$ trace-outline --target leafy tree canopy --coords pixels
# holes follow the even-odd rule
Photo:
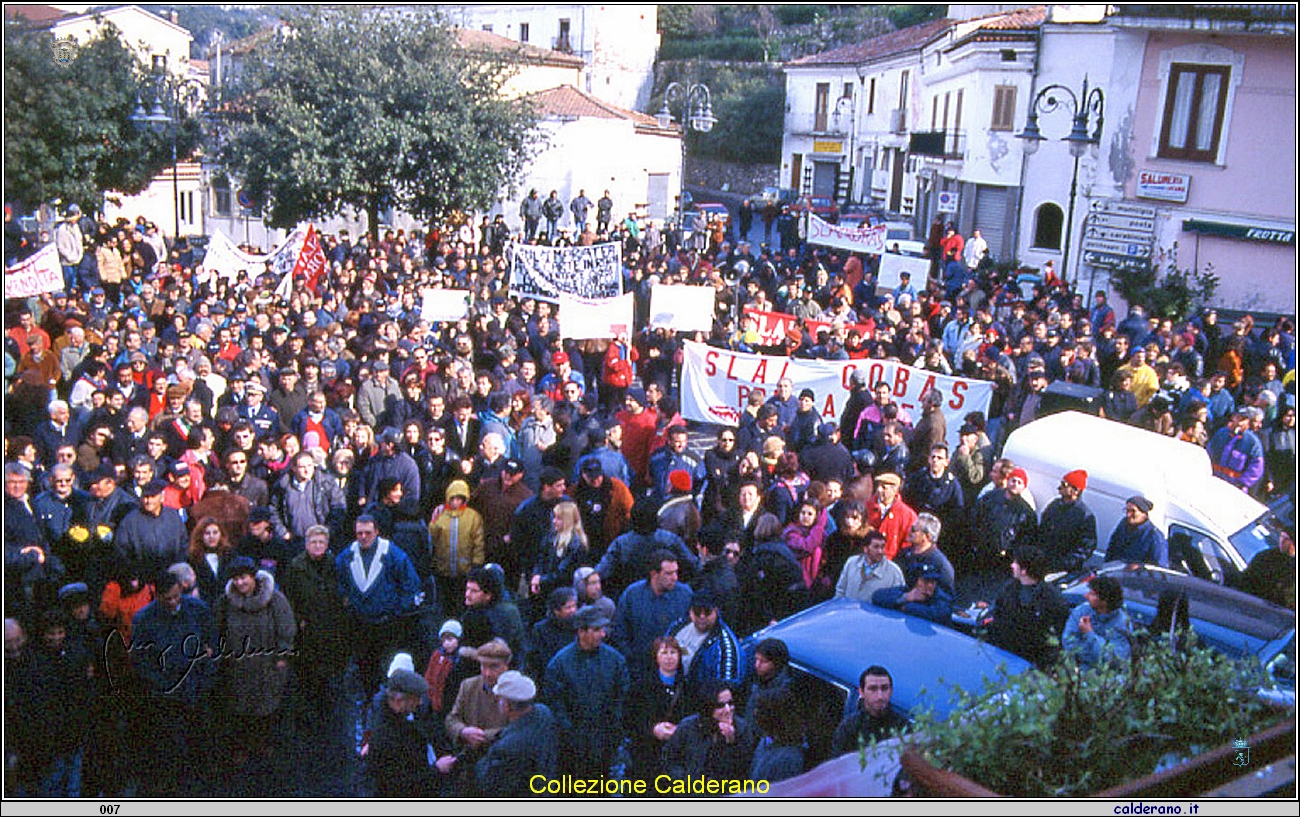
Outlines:
[[[6,21],[4,32],[4,68],[5,198],[31,208],[46,201],[76,202],[89,212],[100,210],[105,190],[134,194],[144,189],[156,173],[170,164],[170,139],[136,132],[130,121],[137,93],[144,80],[141,67],[112,26],[105,25],[96,39],[80,46],[67,66],[55,61],[50,32],[33,29],[21,22]],[[178,133],[180,155],[188,154],[198,139],[193,121],[183,116]]]
[[[504,57],[465,51],[431,11],[420,9],[319,8],[287,19],[288,35],[273,38],[250,54],[238,87],[222,107],[234,130],[222,156],[252,196],[262,202],[272,225],[286,228],[300,221],[336,214],[346,205],[366,212],[373,228],[381,210],[392,206],[432,221],[457,210],[485,209],[508,181],[519,173],[532,147],[535,116],[523,100],[506,100],[500,93],[510,67]]]

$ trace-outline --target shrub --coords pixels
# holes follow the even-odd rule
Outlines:
[[[1172,650],[1167,639],[1136,642],[1129,662],[1082,670],[1068,658],[1050,672],[1035,672],[989,684],[981,694],[959,693],[957,706],[946,720],[925,712],[917,718],[912,742],[930,764],[961,775],[999,794],[1020,797],[1079,797],[1111,787],[1252,734],[1281,719],[1279,711],[1269,708],[1256,694],[1268,681],[1257,661],[1235,660],[1193,644]]]

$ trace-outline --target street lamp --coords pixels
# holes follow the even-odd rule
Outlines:
[[[688,128],[700,133],[709,133],[718,120],[713,114],[710,89],[704,83],[691,83],[686,85],[673,81],[668,84],[664,91],[662,106],[656,117],[659,127],[666,129],[674,122],[673,107],[680,107],[680,116],[683,123],[683,136],[681,145],[682,163],[679,179],[678,213],[679,225],[682,219],[685,180],[684,182],[686,149],[685,132]]]
[[[152,91],[153,103],[146,114],[141,95],[137,91],[135,108],[129,120],[139,133],[168,133],[170,141],[173,190],[174,227],[173,242],[178,241],[180,236],[179,217],[178,150],[178,136],[177,127],[181,118],[182,106],[190,106],[199,100],[203,85],[196,80],[191,79],[169,82],[161,74],[154,79]]]
[[[1068,270],[1073,218],[1077,191],[1079,161],[1086,152],[1096,159],[1103,127],[1104,95],[1100,88],[1089,89],[1086,75],[1079,96],[1069,89],[1059,84],[1048,85],[1038,93],[1029,107],[1026,125],[1018,136],[1023,142],[1022,148],[1027,156],[1035,154],[1045,138],[1038,127],[1038,115],[1051,113],[1060,108],[1069,111],[1072,117],[1072,126],[1068,135],[1063,137],[1074,160],[1063,252],[1062,275],[1069,279]],[[1095,116],[1095,127],[1091,126]]]

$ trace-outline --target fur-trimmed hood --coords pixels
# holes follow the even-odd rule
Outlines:
[[[234,588],[233,579],[227,581],[225,588],[225,594],[227,601],[233,609],[249,612],[256,612],[265,608],[270,602],[275,592],[276,587],[274,578],[268,571],[258,570],[255,575],[255,587],[252,593],[245,597],[238,593]]]

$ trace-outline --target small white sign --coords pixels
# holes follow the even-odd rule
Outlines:
[[[941,213],[956,213],[959,207],[960,193],[953,191],[941,191],[937,193],[937,211]]]
[[[665,327],[675,329],[679,332],[712,331],[716,293],[713,287],[657,284],[651,291],[650,328]]]
[[[1144,170],[1139,172],[1136,190],[1136,195],[1140,198],[1181,203],[1187,203],[1191,176],[1187,174],[1168,173],[1159,171]]]

